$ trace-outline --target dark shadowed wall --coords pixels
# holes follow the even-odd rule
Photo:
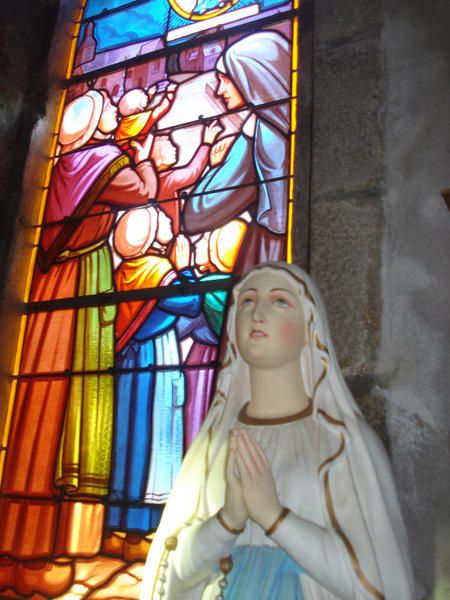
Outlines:
[[[59,4],[58,0],[16,0],[0,3],[0,198],[2,213],[0,220],[0,288],[2,287],[7,273],[8,258],[22,191],[22,177],[33,127],[45,114],[49,83],[48,58],[51,40],[53,36]]]

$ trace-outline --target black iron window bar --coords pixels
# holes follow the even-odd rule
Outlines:
[[[136,508],[140,507],[144,508],[155,507],[159,507],[164,508],[165,504],[148,503],[143,501],[137,501],[129,499],[119,500],[113,500],[106,496],[91,496],[87,495],[81,496],[66,493],[62,490],[59,494],[39,494],[25,494],[21,495],[16,493],[1,492],[0,497],[13,500],[22,500],[27,499],[39,501],[51,501],[58,504],[67,503],[103,504],[105,507],[124,506]],[[67,554],[59,554],[51,552],[52,559],[62,557],[67,557]],[[146,535],[155,531],[155,528],[149,531]],[[0,556],[7,556],[6,552]],[[133,564],[134,560],[129,563]]]
[[[295,95],[291,95],[264,103],[255,104],[250,102],[243,107],[238,108],[207,117],[199,115],[197,119],[180,123],[171,127],[152,131],[156,137],[160,135],[167,135],[171,132],[180,129],[184,129],[195,125],[208,124],[219,119],[235,114],[241,113],[248,109],[256,112],[282,104],[290,102],[298,97]],[[109,144],[115,140],[112,137],[89,145],[90,148],[94,148],[100,146]],[[46,157],[50,160],[53,160],[59,158],[59,154]],[[67,154],[77,153],[81,150],[79,149],[72,150],[66,153]],[[130,137],[128,138],[123,138],[123,142],[134,138]],[[55,131],[54,136],[58,135]]]
[[[201,37],[197,37],[192,40],[182,42],[122,61],[85,73],[68,78],[62,85],[66,88],[78,83],[84,82],[88,83],[101,76],[123,69],[143,64],[149,61],[178,54],[180,51],[195,47],[214,41],[238,34],[242,32],[250,34],[256,32],[273,23],[289,20],[299,15],[300,9],[289,9],[275,14],[260,18],[250,24],[248,23],[242,23],[232,27],[209,33]],[[95,20],[95,17],[90,17],[80,23],[86,23]]]
[[[176,295],[205,293],[209,291],[228,290],[239,280],[235,275],[228,279],[215,282],[184,284],[160,288],[146,289],[78,297],[74,299],[60,299],[48,301],[26,303],[24,313],[29,314],[41,311],[69,308],[83,308],[91,306],[97,306],[120,301],[143,300],[151,298],[162,298]],[[300,9],[291,9],[267,17],[263,17],[250,24],[246,23],[207,34],[203,36],[146,54],[68,79],[63,84],[65,88],[80,82],[91,82],[99,76],[125,68],[145,63],[151,60],[176,54],[183,50],[243,32],[251,33],[273,23],[291,19],[300,13]],[[118,8],[104,9],[101,13],[80,20],[82,24],[102,18],[131,7],[143,4],[148,0],[135,0]],[[92,502],[90,498],[73,497],[62,492],[60,494],[51,496],[27,495],[28,498],[49,499],[61,502]],[[136,507],[148,507],[148,503],[132,501],[113,501],[106,498],[96,498],[96,501],[108,506],[126,505]],[[220,364],[216,361],[203,365],[187,365],[173,366],[177,370],[214,368]],[[199,117],[197,123],[207,123],[216,119],[241,110],[231,111],[209,118]],[[139,370],[166,370],[172,366],[153,366],[137,369],[129,369],[128,373]],[[43,378],[48,375],[40,374],[23,374],[10,376],[16,379],[25,379],[30,377]],[[13,499],[24,499],[23,495],[3,493],[1,497]],[[156,132],[162,134],[188,125],[182,124],[169,129]],[[108,369],[108,374],[114,374],[125,371],[115,367]],[[246,186],[231,186],[218,191],[224,191]],[[247,184],[253,185],[277,180],[274,179]],[[273,103],[256,107],[248,106],[248,108],[260,108],[274,104]],[[291,96],[284,101],[295,99],[297,96]],[[70,375],[72,371],[64,371],[64,375]],[[6,451],[8,447],[2,446],[0,451]],[[41,225],[27,225],[31,227],[41,227]],[[186,192],[179,197],[187,197]],[[67,218],[63,222],[73,219]]]
[[[118,213],[127,210],[133,210],[129,207],[113,207],[100,213],[92,213],[82,216],[68,216],[62,219],[39,224],[32,224],[21,223],[26,227],[36,229],[40,228],[44,229],[50,227],[67,224],[71,222],[76,222],[95,217]],[[207,191],[208,195],[218,194],[227,191],[231,191],[253,187],[257,187],[264,184],[280,181],[292,179],[293,175],[286,175],[277,177],[264,179],[260,180],[256,179],[246,183],[227,186]],[[191,198],[205,195],[204,192],[191,193],[183,191],[176,197],[160,199],[149,198],[148,204],[157,206],[163,203],[170,202],[177,200]],[[133,208],[143,208],[147,205],[141,205]]]
[[[202,294],[218,290],[227,291],[238,281],[234,275],[228,279],[211,282],[184,283],[180,285],[100,294],[25,303],[24,308],[24,314],[30,314],[45,311],[84,308],[107,305],[119,302],[141,301],[152,298],[164,298],[179,295],[187,295]],[[212,33],[190,43],[181,46],[162,49],[150,55],[139,56],[116,65],[95,71],[66,81],[66,86],[70,85],[81,80],[92,80],[93,76],[108,72],[114,72],[125,66],[146,62],[150,56],[154,58],[179,52],[180,48],[184,48],[197,45],[217,38],[224,37],[224,31]],[[197,120],[182,123],[154,133],[162,135],[171,131],[199,124],[206,124],[218,119],[247,109],[256,111],[292,101],[297,95],[293,95],[266,103],[257,104],[249,103],[246,107],[224,112],[210,117],[199,116]],[[268,183],[292,179],[292,174],[275,178],[270,178],[263,180],[256,180],[244,184],[227,186],[219,189],[207,191],[211,194],[257,186]],[[298,14],[298,10],[292,10],[259,19],[255,25],[258,31],[266,24],[287,19]],[[33,225],[22,223],[25,227],[38,228],[49,227],[98,216],[96,212],[82,217],[67,217],[61,220]],[[233,35],[240,30],[251,31],[247,23],[233,28],[226,29],[226,35]],[[201,192],[194,193],[180,192],[179,199],[203,195]],[[173,197],[156,200],[150,198],[149,203],[161,204],[165,202],[174,201]],[[119,207],[115,207],[102,213],[102,216],[120,212],[125,209]],[[43,191],[49,188],[42,186]],[[58,157],[53,155],[50,160]],[[91,16],[87,21],[93,20]]]
[[[229,291],[235,284],[238,280],[238,277],[231,275],[230,277],[206,282],[200,280],[193,282],[184,281],[180,284],[132,290],[107,292],[98,294],[62,298],[24,303],[23,314],[29,314],[59,310],[63,310],[109,306],[123,302],[135,302],[144,301],[150,299],[162,299],[170,297],[189,296],[196,295],[201,296],[209,292],[222,291]]]
[[[229,290],[237,281],[237,277],[232,275],[227,279],[204,282],[200,281],[189,283],[185,281],[179,284],[152,288],[145,288],[137,290],[118,291],[82,296],[78,296],[74,298],[63,298],[41,301],[29,302],[24,305],[24,313],[28,314],[53,310],[62,310],[74,308],[86,308],[123,302],[140,301],[152,298],[163,298],[188,295],[200,295],[209,292]],[[62,220],[50,222],[39,225],[24,225],[33,228],[44,228],[81,220],[101,215],[114,214],[120,212],[124,208],[113,208],[102,213],[95,213],[82,217],[67,217]],[[239,185],[229,186],[209,192],[211,194],[223,191],[233,190],[256,186],[277,181],[288,180],[293,177],[289,175],[263,180],[259,180]],[[201,195],[202,194],[181,194],[180,198]],[[150,200],[150,203],[158,205],[160,201]]]
[[[178,364],[156,365],[148,365],[144,367],[136,367],[124,368],[112,366],[105,369],[95,370],[76,370],[68,369],[61,371],[43,372],[27,372],[10,375],[12,379],[23,380],[52,380],[64,378],[91,377],[105,377],[124,374],[145,373],[173,371],[190,371],[207,370],[219,367],[222,364],[216,360],[207,363],[199,364],[186,364],[182,363]]]

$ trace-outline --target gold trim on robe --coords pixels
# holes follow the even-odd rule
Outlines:
[[[115,275],[116,291],[122,291],[136,289],[154,288],[162,285],[164,280],[170,273],[174,273],[172,263],[167,259],[158,255],[148,255],[127,260],[120,265]],[[157,298],[144,301],[123,302],[119,306],[116,324],[116,351],[121,351],[129,341],[151,311],[158,300]]]
[[[115,139],[118,141],[135,137],[139,135],[146,125],[153,112],[151,109],[140,113],[123,117],[115,135]]]

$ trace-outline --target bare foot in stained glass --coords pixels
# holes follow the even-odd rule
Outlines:
[[[138,534],[128,534],[123,548],[124,552],[123,556],[126,560],[131,562],[140,561],[138,560],[145,561],[151,544],[152,543],[143,538]]]
[[[72,563],[58,564],[43,560],[41,561],[33,561],[25,563],[19,563],[16,572],[16,588],[19,593],[25,596],[29,596],[38,593],[52,597],[59,595],[69,588],[72,582],[74,571]]]
[[[102,552],[114,556],[123,556],[123,545],[125,540],[126,534],[121,532],[111,532],[105,535],[102,547]]]
[[[15,587],[15,581],[17,562],[11,559],[5,558],[0,558],[0,590],[9,587]]]
[[[1,595],[0,597],[3,599],[22,600],[22,598],[15,593],[10,590],[8,590],[2,591],[4,590],[1,591]]]

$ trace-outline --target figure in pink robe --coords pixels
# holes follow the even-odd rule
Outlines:
[[[208,164],[212,145],[221,131],[216,120],[204,128],[202,142],[192,158],[186,166],[174,167],[178,159],[176,146],[171,140],[169,136],[158,136],[155,140],[152,152],[152,158],[158,171],[159,186],[157,200],[164,212],[171,218],[174,235],[178,234],[180,230],[180,204],[181,200],[179,195],[181,191],[195,184],[203,173]]]
[[[13,412],[0,499],[0,553],[29,562],[16,566],[22,573],[12,576],[11,587],[20,586],[19,595],[26,595],[27,583],[39,581],[39,592],[52,597],[61,594],[71,577],[70,564],[40,563],[34,564],[33,560],[54,556],[95,555],[100,549],[104,507],[100,500],[108,491],[113,401],[112,375],[85,372],[106,369],[113,366],[115,307],[101,306],[34,313],[28,317]],[[91,91],[69,103],[64,112],[60,135],[61,152],[52,174],[30,300],[34,302],[109,292],[114,287],[110,249],[107,241],[115,219],[111,207],[129,207],[146,204],[156,192],[156,176],[150,160],[144,160],[135,168],[131,168],[129,159],[105,133],[117,127],[117,110],[105,93]],[[141,151],[151,151],[149,145]]]

